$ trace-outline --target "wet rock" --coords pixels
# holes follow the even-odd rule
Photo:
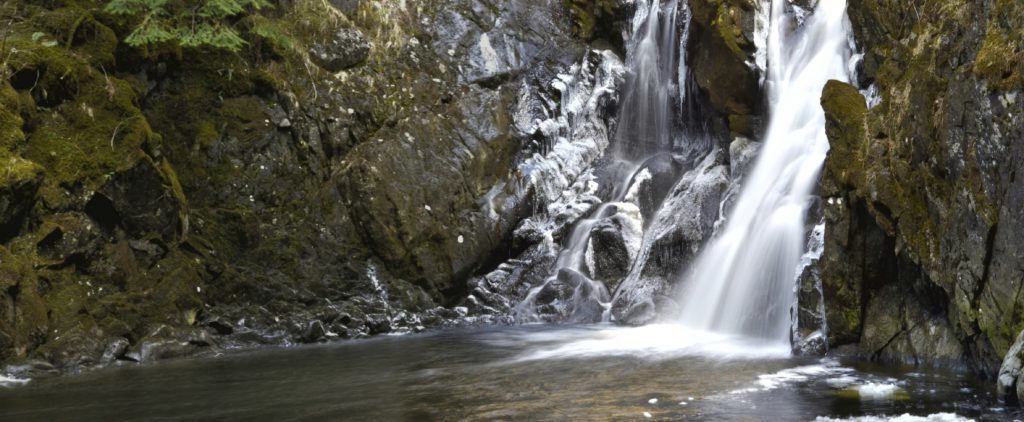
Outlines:
[[[1008,405],[1013,406],[1019,406],[1024,400],[1024,388],[1019,381],[1020,376],[1024,365],[1024,331],[1022,331],[1007,352],[1005,357],[999,369],[996,381],[997,393],[998,398]]]
[[[754,63],[753,56],[755,49],[753,37],[754,21],[757,6],[756,2],[749,0],[730,0],[721,2],[691,2],[693,14],[690,39],[698,40],[692,48],[690,59],[695,80],[701,89],[708,97],[716,109],[727,114],[744,116],[756,113],[759,106],[761,92],[758,88],[759,71],[748,63]]]
[[[588,279],[583,279],[579,285],[575,288],[572,299],[572,306],[567,320],[572,323],[596,323],[602,321],[605,309],[604,303],[608,302],[609,300],[607,291],[603,285]]]
[[[124,338],[118,338],[113,340],[108,344],[103,353],[100,360],[100,363],[105,365],[114,362],[114,361],[122,358],[128,350],[130,344],[128,340]]]
[[[303,343],[312,343],[324,340],[327,332],[322,321],[317,320],[309,322],[302,334],[297,340]]]
[[[923,280],[944,293],[937,308],[928,312],[948,315],[949,329],[938,328],[933,347],[910,347],[904,342],[890,348],[912,352],[908,359],[939,359],[951,355],[947,338],[967,346],[964,351],[982,372],[993,372],[1021,329],[1022,317],[1014,304],[1020,302],[1021,259],[1018,236],[1012,236],[1021,205],[1014,180],[1020,169],[1023,106],[1016,96],[1022,86],[1019,60],[1009,60],[1005,42],[1021,42],[1021,35],[1009,29],[1023,24],[1020,2],[999,2],[990,8],[977,5],[959,8],[943,17],[915,13],[911,4],[891,3],[882,8],[870,1],[850,1],[848,13],[858,44],[867,46],[859,80],[863,87],[873,84],[881,101],[866,107],[860,102],[854,88],[831,83],[822,97],[831,147],[821,185],[826,198],[843,199],[845,228],[826,233],[825,281],[827,306],[842,309],[829,315],[830,342],[849,343],[858,341],[857,326],[863,323],[863,331],[889,331],[889,322],[854,304],[866,296],[874,300],[873,285],[860,275],[871,271],[863,262],[873,262],[876,252],[854,226],[874,228],[892,239],[880,255],[902,268],[907,261],[919,267],[923,277],[900,279],[903,289],[894,294],[918,294],[917,280]],[[1002,72],[989,72],[988,64],[998,62]]]
[[[624,324],[636,326],[644,325],[653,321],[657,318],[658,315],[656,306],[653,300],[649,299],[633,304],[630,308],[625,311],[618,321]]]
[[[825,356],[828,351],[828,348],[826,336],[820,331],[814,331],[805,335],[800,335],[793,339],[793,354],[800,356]]]
[[[628,200],[637,204],[643,217],[643,221],[647,222],[652,219],[665,198],[671,191],[679,177],[685,170],[682,162],[668,153],[660,153],[646,160],[639,168],[628,184],[629,188]]]
[[[193,356],[198,354],[212,351],[216,347],[216,343],[206,330],[187,328],[176,328],[166,325],[162,325],[153,330],[149,335],[141,339],[124,353],[124,358],[142,363]]]
[[[318,41],[309,51],[309,56],[314,63],[330,72],[338,72],[360,64],[368,57],[371,45],[364,35],[358,29],[344,28],[337,31],[331,39]]]
[[[365,323],[367,329],[367,333],[371,335],[385,334],[393,330],[392,322],[388,315],[380,314],[369,314]]]
[[[749,173],[762,145],[760,142],[756,142],[744,137],[737,137],[730,143],[729,150],[729,163],[730,177],[733,182],[737,181]]]
[[[103,354],[107,346],[102,332],[98,329],[86,330],[79,328],[75,328],[55,336],[55,340],[47,344],[39,351],[39,355],[59,368],[73,370],[91,366],[101,363]]]
[[[549,272],[557,257],[555,245],[549,241],[544,241],[530,247],[518,257],[500,264],[498,268],[482,277],[471,279],[468,284],[475,299],[486,306],[488,310],[498,314],[510,314],[517,305],[525,299],[532,288],[542,286],[549,276]],[[447,319],[454,319],[458,315],[447,315]]]
[[[615,289],[628,272],[631,265],[638,252],[643,235],[639,213],[634,205],[626,203],[613,205],[613,215],[605,218],[595,224],[590,233],[590,238],[586,253],[586,261],[589,272],[595,280],[600,280],[610,289]]]
[[[625,318],[637,304],[650,300],[653,306],[655,296],[670,294],[668,290],[680,279],[680,273],[696,255],[712,233],[719,216],[720,205],[729,182],[727,165],[721,150],[708,155],[696,168],[686,173],[677,183],[648,227],[644,243],[638,253],[639,261],[615,293],[612,312],[619,319]]]
[[[234,327],[231,323],[219,318],[214,318],[216,319],[209,320],[205,322],[205,326],[212,328],[216,334],[221,335],[229,335],[234,333]]]

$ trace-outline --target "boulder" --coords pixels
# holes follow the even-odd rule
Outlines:
[[[695,168],[680,178],[647,228],[644,242],[637,255],[638,259],[623,283],[615,290],[612,313],[620,321],[630,314],[648,314],[647,310],[639,313],[640,308],[632,309],[649,300],[651,306],[656,305],[654,298],[660,295],[669,295],[672,287],[680,278],[682,269],[686,268],[713,232],[725,191],[729,184],[728,169],[722,150],[710,154]],[[634,322],[642,319],[633,317]]]
[[[596,280],[602,281],[609,289],[614,290],[628,272],[639,250],[643,233],[638,211],[634,205],[625,203],[614,206],[614,214],[597,222],[591,230],[586,253],[586,261],[589,274]]]
[[[1022,331],[1011,346],[1001,364],[996,381],[997,393],[998,398],[1008,405],[1015,406],[1019,406],[1024,400],[1024,383],[1020,383],[1019,380],[1024,364],[1024,331]]]
[[[682,162],[668,153],[659,153],[645,161],[632,177],[628,184],[629,190],[625,201],[634,202],[638,206],[645,222],[651,221],[663,201],[685,170]]]
[[[332,38],[325,40],[320,40],[309,49],[309,56],[314,63],[330,72],[337,72],[348,69],[364,62],[369,55],[371,45],[364,35],[359,30],[348,28],[338,29]]]

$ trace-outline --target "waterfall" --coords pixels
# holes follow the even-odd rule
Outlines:
[[[688,119],[699,109],[692,95],[688,95],[694,84],[686,68],[684,51],[690,16],[687,3],[679,0],[645,0],[637,2],[637,10],[632,22],[632,33],[627,53],[627,72],[618,113],[618,125],[605,169],[614,176],[605,181],[611,188],[605,202],[593,208],[588,217],[575,223],[555,261],[550,276],[542,285],[533,288],[515,310],[516,320],[537,321],[538,296],[551,297],[551,292],[572,289],[572,296],[553,305],[572,322],[608,321],[611,301],[607,280],[593,280],[592,233],[601,223],[613,220],[634,238],[627,239],[628,261],[635,260],[642,233],[642,217],[638,207],[637,186],[650,180],[650,174],[645,167],[650,161],[665,162],[650,157],[672,150],[679,118]]]
[[[647,11],[639,10],[634,21],[634,46],[626,57],[629,70],[619,114],[619,126],[616,132],[616,157],[622,159],[639,159],[667,149],[671,146],[672,117],[675,109],[670,101],[674,86],[685,87],[675,77],[686,78],[685,62],[680,62],[680,38],[677,32],[678,0],[670,0],[663,5],[660,0],[654,0]],[[678,93],[681,98],[685,96],[685,92],[679,89]]]
[[[773,343],[788,342],[790,333],[790,310],[794,300],[795,275],[807,238],[806,216],[829,145],[825,132],[825,116],[820,104],[820,94],[828,79],[849,81],[848,64],[851,56],[849,23],[846,14],[846,2],[841,0],[820,1],[810,16],[794,13],[788,0],[770,0],[768,19],[767,43],[758,43],[768,68],[765,81],[770,117],[763,148],[751,174],[745,180],[739,198],[725,224],[684,276],[681,300],[683,324],[696,329],[758,337]]]

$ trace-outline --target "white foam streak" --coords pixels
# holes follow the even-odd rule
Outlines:
[[[690,356],[698,356],[718,360],[753,359],[778,359],[789,357],[789,346],[767,345],[758,340],[693,330],[677,324],[657,324],[634,328],[610,327],[597,330],[581,330],[575,333],[560,332],[557,339],[564,340],[566,335],[573,336],[569,341],[555,345],[541,346],[516,358],[515,361],[524,361],[602,357],[607,356],[626,356],[656,360]],[[533,333],[517,340],[521,341],[541,343],[557,340],[544,333]]]
[[[0,387],[12,387],[27,384],[31,379],[26,379],[9,376],[4,375],[0,374]]]
[[[916,416],[907,413],[897,416],[866,416],[842,419],[838,418],[820,417],[816,418],[814,422],[974,422],[974,419],[970,419],[951,413],[937,413],[924,416]]]

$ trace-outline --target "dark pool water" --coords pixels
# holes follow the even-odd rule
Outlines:
[[[217,357],[105,369],[79,375],[33,380],[21,386],[0,388],[0,421],[339,420],[375,421],[380,420],[812,420],[820,416],[839,418],[908,414],[949,420],[949,413],[980,420],[1009,420],[1022,417],[999,408],[989,384],[963,374],[918,368],[872,367],[831,359],[785,357],[784,348],[691,332],[672,326],[634,328],[522,326],[449,331],[344,342],[336,344],[232,353]]]

